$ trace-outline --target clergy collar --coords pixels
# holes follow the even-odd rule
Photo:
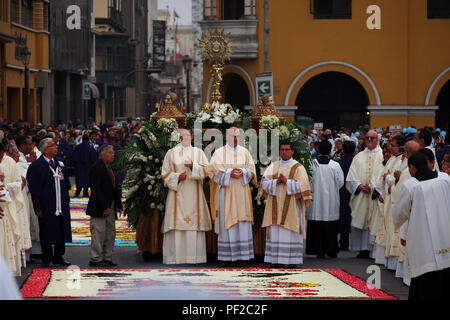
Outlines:
[[[187,149],[191,147],[193,146],[191,145],[184,146],[181,142],[178,146],[183,149]]]
[[[365,151],[368,153],[375,153],[377,151],[377,147],[371,150],[366,147]]]
[[[280,160],[280,164],[283,166],[288,166],[295,160],[291,157],[290,159],[285,161],[281,159]]]
[[[329,156],[327,155],[319,155],[317,159],[317,160],[319,163],[320,164],[328,164],[330,161],[331,160]]]
[[[227,148],[229,152],[234,153],[236,153],[239,146],[238,144],[236,147],[236,148],[231,147],[227,142],[226,147]]]
[[[438,177],[438,175],[436,171],[426,170],[422,171],[419,171],[415,174],[414,178],[421,182],[422,181],[430,180]]]

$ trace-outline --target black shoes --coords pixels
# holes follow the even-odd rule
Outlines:
[[[104,266],[113,267],[117,266],[117,263],[115,263],[111,261],[104,261],[106,260],[102,261],[102,262]]]
[[[368,250],[361,250],[359,254],[356,257],[356,258],[361,259],[368,259],[370,258],[369,254],[370,256],[370,251]]]
[[[52,260],[52,264],[63,266],[70,266],[71,264],[70,262],[66,261],[61,258],[60,259]]]
[[[46,260],[48,259],[43,259],[41,265],[43,267],[49,267],[51,263],[53,265],[58,265],[66,267],[71,265],[71,263],[67,261],[66,261],[62,258],[57,258],[59,259]]]
[[[113,267],[117,266],[117,264],[111,261],[107,261],[103,260],[105,261],[94,262],[96,261],[91,261],[89,262],[89,266],[96,267]]]
[[[41,264],[42,267],[49,267],[50,265],[50,261],[44,260],[43,260]]]
[[[89,266],[96,267],[103,267],[104,265],[102,261],[97,262],[93,261],[89,261]]]

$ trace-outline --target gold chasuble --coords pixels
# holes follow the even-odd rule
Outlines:
[[[219,186],[213,181],[213,177],[224,173],[229,169],[247,169],[252,172],[253,177],[252,181],[256,187],[257,185],[256,168],[250,152],[245,148],[239,145],[234,149],[227,145],[216,150],[211,158],[208,171],[210,179],[211,213],[214,221],[219,215]],[[225,221],[225,229],[229,229],[238,223],[244,221],[253,223],[253,219],[252,196],[249,184],[243,186],[240,179],[235,179],[231,178],[229,186],[225,187],[225,201],[224,205]]]
[[[195,231],[208,231],[212,228],[210,215],[203,189],[202,180],[207,177],[207,172],[208,162],[204,153],[201,149],[190,146],[185,147],[180,144],[167,152],[162,167],[162,172],[164,183],[169,189],[166,201],[166,206],[162,232],[165,233],[172,230]],[[187,176],[186,180],[179,182],[179,176],[182,172],[186,172]],[[192,170],[184,165],[186,160],[192,160],[193,164]]]
[[[265,177],[270,180],[279,178],[282,173],[287,179],[297,181],[300,187],[300,194],[287,195],[287,185],[282,183],[277,185],[276,196],[270,195],[264,193],[267,199],[262,226],[263,227],[274,225],[280,226],[291,231],[302,234],[304,239],[306,236],[306,232],[305,228],[306,224],[305,211],[309,205],[312,197],[308,176],[304,166],[293,159],[289,165],[284,166],[280,165],[280,161],[272,163],[265,171],[263,178]],[[302,223],[300,224],[297,208],[301,210]]]

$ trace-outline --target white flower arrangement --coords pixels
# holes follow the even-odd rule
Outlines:
[[[263,116],[260,121],[261,125],[263,129],[274,129],[279,127],[280,120],[279,119],[279,118],[273,115],[268,115],[270,116]]]
[[[235,111],[230,104],[222,104],[218,102],[213,102],[215,103],[211,104],[206,103],[201,110],[197,115],[196,121],[204,122],[209,121],[215,123],[220,124],[224,122],[228,124],[234,123],[239,117],[239,110]]]
[[[162,118],[157,121],[158,128],[167,133],[175,131],[178,127],[178,125],[175,119],[171,118],[167,119],[168,118]]]
[[[180,133],[176,130],[171,133],[170,141],[173,142],[177,143],[177,144],[181,142],[180,137]]]
[[[289,129],[285,126],[283,125],[279,127],[279,135],[282,140],[285,140],[289,138],[290,134]]]

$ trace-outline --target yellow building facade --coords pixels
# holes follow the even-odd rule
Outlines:
[[[39,122],[41,118],[42,98],[42,90],[47,87],[47,77],[50,72],[49,65],[49,43],[48,18],[49,0],[17,1],[2,1],[1,15],[7,16],[7,23],[0,24],[2,33],[8,34],[12,38],[11,42],[4,43],[2,57],[3,76],[2,101],[0,114],[3,118],[12,121],[24,120],[33,123]],[[24,54],[29,51],[29,60],[25,59]],[[23,104],[27,100],[27,107]],[[26,76],[28,72],[28,82]]]
[[[294,115],[310,117],[331,127],[338,125],[354,126],[367,122],[373,128],[395,125],[423,127],[438,125],[448,129],[450,115],[450,16],[446,3],[442,9],[431,0],[357,0],[325,0],[321,3],[313,0],[268,0],[268,8],[264,8],[264,0],[229,1],[221,0],[204,0],[204,20],[201,24],[204,33],[216,28],[229,33],[239,52],[224,68],[223,97],[232,99],[233,92],[227,93],[231,86],[242,96],[248,90],[248,103],[253,106],[257,104],[255,78],[258,73],[272,72],[275,104],[282,110],[297,107]],[[204,64],[203,98],[209,100],[211,81],[209,65]],[[229,26],[233,20],[239,25],[239,31]],[[239,81],[247,87],[237,90],[235,84]],[[247,56],[240,51],[247,44]],[[329,2],[332,7],[320,7]],[[438,18],[432,14],[438,9]],[[247,27],[253,23],[254,27]]]

